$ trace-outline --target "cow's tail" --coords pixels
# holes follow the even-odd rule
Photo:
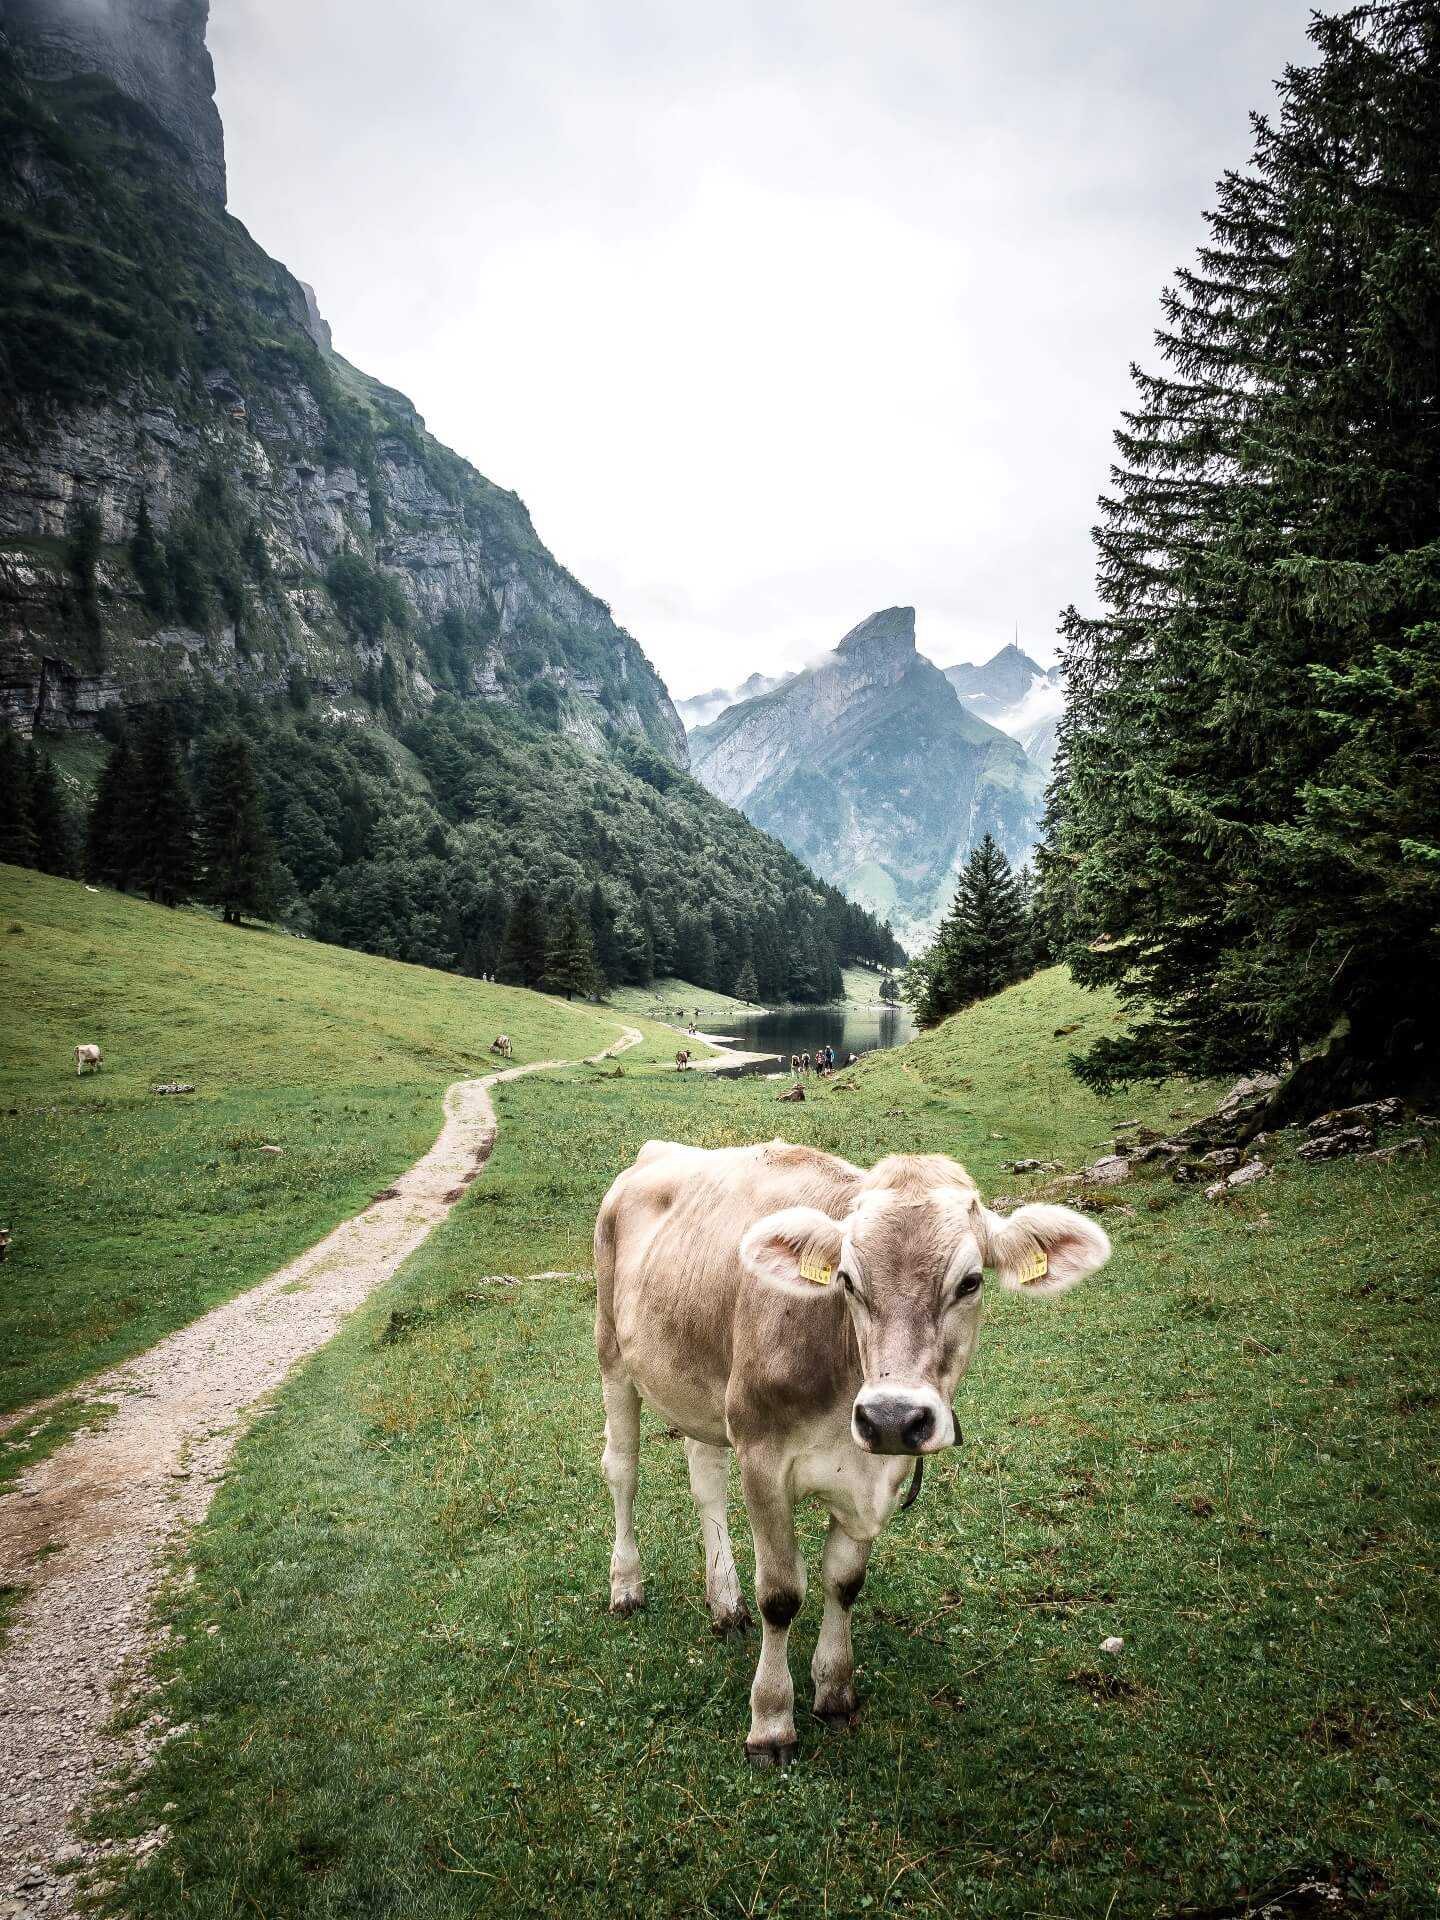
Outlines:
[[[597,1215],[594,1238],[594,1254],[596,1281],[596,1347],[602,1373],[610,1373],[620,1366],[620,1353],[614,1325],[614,1289],[616,1258],[616,1217],[619,1201],[618,1180],[605,1195]]]

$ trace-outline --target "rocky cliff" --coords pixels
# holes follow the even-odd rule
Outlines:
[[[335,356],[313,295],[224,212],[224,150],[204,36],[206,0],[0,0],[0,706],[23,727],[90,728],[101,710],[205,674],[271,695],[301,681],[339,716],[422,711],[438,691],[514,705],[595,751],[636,733],[676,766],[686,764],[685,732],[642,649],[541,544],[523,504],[434,440],[408,401]]]
[[[907,945],[924,935],[949,897],[955,872],[987,830],[1013,859],[1025,856],[1034,840],[1042,779],[1017,743],[965,710],[947,678],[917,651],[914,609],[892,607],[861,623],[824,660],[765,695],[738,704],[690,737],[695,775],[713,792],[742,810],[860,904],[889,918]]]
[[[171,139],[173,158],[202,193],[224,205],[226,184],[222,126],[214,98],[216,78],[205,42],[209,0],[0,0],[0,28],[30,74],[50,80],[106,74],[124,95],[142,104]]]

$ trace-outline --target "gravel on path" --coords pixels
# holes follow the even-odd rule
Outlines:
[[[444,1098],[444,1124],[432,1148],[379,1198],[270,1278],[169,1336],[151,1350],[87,1382],[86,1394],[117,1409],[21,1476],[16,1491],[0,1499],[0,1584],[23,1588],[18,1618],[0,1649],[0,1920],[48,1920],[74,1912],[75,1874],[61,1872],[67,1863],[101,1864],[105,1849],[76,1838],[76,1825],[120,1767],[141,1761],[162,1733],[158,1714],[124,1740],[105,1732],[118,1706],[142,1696],[148,1684],[149,1600],[174,1544],[202,1518],[257,1402],[280,1385],[293,1367],[329,1340],[343,1320],[417,1248],[484,1168],[498,1129],[488,1090],[493,1084],[566,1063],[547,1061],[453,1084]],[[640,1043],[642,1034],[630,1028],[595,1061]],[[143,1850],[163,1843],[163,1832],[140,1842]]]

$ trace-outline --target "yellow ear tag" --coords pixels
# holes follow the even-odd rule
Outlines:
[[[1047,1252],[1038,1245],[1032,1256],[1019,1271],[1018,1278],[1022,1285],[1032,1284],[1044,1278],[1049,1270]]]
[[[800,1276],[816,1286],[826,1286],[830,1284],[835,1270],[832,1265],[803,1260],[799,1264]]]

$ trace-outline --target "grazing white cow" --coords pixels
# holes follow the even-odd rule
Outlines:
[[[500,1055],[508,1059],[513,1057],[513,1046],[509,1034],[500,1034],[492,1042],[490,1048],[491,1053]]]
[[[87,1067],[94,1071],[100,1070],[103,1056],[100,1047],[94,1044],[83,1044],[75,1046],[75,1055],[77,1075],[82,1074]]]
[[[868,1171],[822,1152],[780,1142],[714,1151],[652,1141],[609,1189],[596,1220],[597,1344],[607,1419],[603,1464],[616,1512],[610,1607],[626,1614],[643,1604],[644,1587],[633,1521],[641,1398],[686,1438],[691,1487],[703,1521],[708,1611],[718,1633],[749,1626],[725,1519],[729,1448],[736,1452],[752,1530],[763,1641],[753,1686],[747,1753],[756,1764],[788,1763],[797,1747],[786,1641],[807,1585],[792,1518],[797,1498],[815,1494],[831,1513],[821,1564],[825,1610],[812,1667],[816,1715],[834,1729],[848,1724],[856,1711],[850,1619],[873,1544],[923,1457],[960,1440],[951,1401],[979,1340],[983,1270],[991,1269],[1003,1287],[1046,1296],[1061,1293],[1108,1260],[1111,1244],[1095,1222],[1064,1207],[1030,1203],[1004,1218],[985,1207],[967,1171],[944,1155],[890,1156]]]

